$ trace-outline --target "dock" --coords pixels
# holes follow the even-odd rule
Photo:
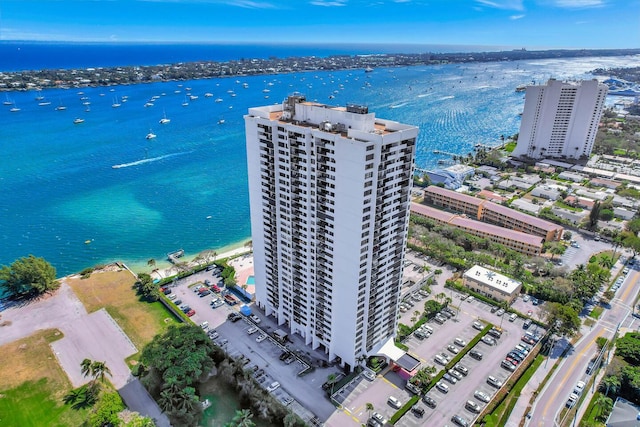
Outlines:
[[[184,250],[182,249],[180,249],[175,251],[167,253],[167,259],[173,264],[175,264],[180,257],[184,256]]]

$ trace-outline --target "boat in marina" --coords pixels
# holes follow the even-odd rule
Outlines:
[[[150,130],[148,134],[147,134],[145,138],[148,140],[153,139],[157,137],[157,135],[155,134]]]
[[[189,105],[189,103],[186,97],[186,95],[182,104],[183,107],[185,107]]]
[[[217,103],[223,102],[223,99],[222,98],[218,98],[214,101]]]
[[[213,97],[213,94],[211,93],[206,93],[205,92],[204,97],[210,98],[208,97]]]
[[[8,111],[13,112],[18,112],[22,110],[16,106],[13,107]]]
[[[113,102],[112,104],[112,108],[117,108],[121,107],[121,103],[119,102],[117,97],[115,97]]]
[[[38,103],[38,106],[46,106],[51,105],[51,102],[47,101],[43,101]]]
[[[162,117],[159,121],[160,124],[166,124],[170,123],[170,118],[169,120],[166,116],[166,112],[163,112],[163,119]]]
[[[522,84],[523,85],[518,85],[515,90],[517,92],[522,92],[526,91],[526,85]]]
[[[76,124],[80,124],[84,122],[85,120],[81,118],[78,118],[74,119],[73,123]]]

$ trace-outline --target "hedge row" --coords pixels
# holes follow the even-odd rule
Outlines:
[[[394,424],[411,409],[411,407],[417,403],[420,398],[418,395],[415,395],[409,399],[391,418],[389,422],[392,424]]]

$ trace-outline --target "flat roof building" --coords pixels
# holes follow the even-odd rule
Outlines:
[[[476,265],[463,274],[463,285],[473,291],[498,301],[504,301],[510,304],[518,295],[522,287],[522,283],[501,274],[478,265]]]
[[[515,157],[527,157],[533,159],[554,158],[577,159],[587,159],[592,151],[607,93],[608,87],[594,79],[578,82],[563,82],[550,78],[546,85],[532,85],[526,87],[525,102],[517,145],[512,154]]]
[[[303,95],[291,95],[282,104],[250,108],[245,121],[252,236],[255,268],[256,300],[267,316],[274,316],[280,328],[299,335],[314,349],[320,349],[347,369],[352,369],[362,357],[376,353],[396,335],[404,253],[408,230],[410,197],[414,170],[415,145],[418,132],[417,127],[378,118],[364,106],[352,105],[337,107],[307,101]]]

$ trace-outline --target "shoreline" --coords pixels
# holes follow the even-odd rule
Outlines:
[[[367,72],[379,68],[402,67],[422,65],[455,64],[467,63],[590,57],[599,56],[627,56],[640,54],[640,49],[572,49],[530,50],[521,50],[477,52],[441,53],[427,52],[423,53],[367,54],[344,55],[336,54],[325,57],[311,56],[298,56],[264,59],[255,58],[224,61],[204,61],[180,62],[168,64],[139,66],[115,66],[92,68],[47,69],[10,71],[0,71],[0,91],[15,92],[56,88],[61,89],[93,87],[105,87],[121,85],[220,78],[234,78],[259,75],[275,75],[300,72],[351,70],[363,69]]]
[[[98,269],[99,266],[108,266],[117,263],[122,263],[131,271],[136,274],[143,273],[150,274],[154,279],[158,278],[161,279],[176,273],[174,265],[169,262],[166,257],[160,260],[151,257],[146,260],[128,260],[124,259],[118,260],[106,260],[102,263],[95,264],[92,268]],[[179,260],[192,264],[195,258],[203,252],[212,251],[216,252],[215,261],[244,254],[252,250],[246,245],[252,240],[248,238],[245,240],[214,249],[206,249],[193,253],[187,253]],[[155,266],[148,266],[147,261],[153,258],[156,262]],[[80,271],[68,274],[60,278],[61,279],[65,277],[72,276],[80,273]]]

